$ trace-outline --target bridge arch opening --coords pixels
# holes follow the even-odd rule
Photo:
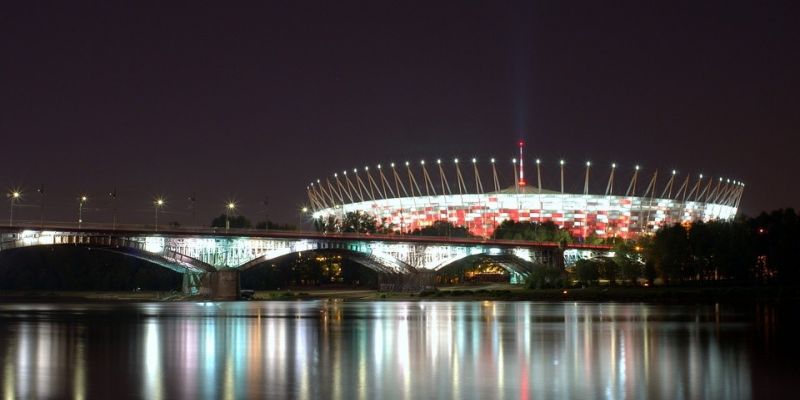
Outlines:
[[[439,266],[435,270],[435,281],[438,286],[499,283],[522,284],[535,267],[534,263],[528,262],[516,256],[506,254],[494,255],[482,253],[463,257]]]
[[[184,274],[176,268],[168,268],[165,262],[139,257],[131,253],[118,249],[63,244],[65,245],[40,245],[10,249],[0,251],[0,290],[61,290],[132,291],[136,290],[155,291],[181,291]]]
[[[364,254],[350,250],[338,249],[325,249],[290,253],[273,259],[266,260],[262,259],[249,262],[240,268],[241,284],[243,289],[266,290],[278,290],[288,288],[347,288],[378,289],[381,275],[391,274],[390,268],[383,266],[377,266],[375,262],[367,258]]]

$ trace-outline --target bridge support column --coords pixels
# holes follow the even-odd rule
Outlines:
[[[214,272],[205,273],[201,281],[200,295],[205,295],[212,299],[221,300],[235,300],[239,298],[240,294],[240,271],[232,269],[227,269]]]
[[[194,295],[199,293],[202,287],[202,281],[203,273],[195,273],[187,271],[183,273],[182,284],[182,293],[187,294]]]
[[[563,271],[565,269],[564,248],[559,248],[554,250],[553,251],[552,264],[551,266],[558,269],[559,271]]]
[[[409,274],[388,274],[380,273],[378,277],[379,291],[394,292],[418,292],[424,289],[434,287],[435,283],[435,271],[426,270],[422,270]]]

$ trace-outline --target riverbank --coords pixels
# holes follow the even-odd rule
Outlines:
[[[550,302],[573,301],[600,302],[638,302],[660,304],[785,302],[800,303],[800,287],[680,287],[676,286],[660,287],[602,287],[567,289],[529,289],[508,285],[488,285],[480,287],[475,286],[449,287],[415,293],[397,292],[381,292],[374,290],[297,288],[292,290],[272,291],[254,291],[251,301],[335,299],[345,301],[482,301],[486,300],[509,301],[546,301]],[[188,295],[178,292],[166,292],[146,291],[136,292],[114,291],[2,291],[0,295],[0,302],[119,302],[186,301],[209,300],[205,297]]]
[[[309,292],[256,292],[255,298],[262,300],[297,298],[336,298],[353,301],[479,301],[487,300],[508,301],[542,301],[553,302],[574,301],[597,302],[637,302],[660,304],[725,303],[800,302],[800,288],[758,287],[727,287],[711,288],[689,287],[616,287],[612,288],[602,287],[567,289],[528,289],[515,287],[505,288],[495,286],[482,288],[445,288],[415,293],[381,292],[373,291],[329,292],[325,293]]]
[[[13,302],[137,302],[160,301],[173,301],[192,300],[193,296],[186,295],[182,293],[174,291],[139,291],[135,292],[131,291],[65,291],[23,290],[18,291],[0,291],[0,302],[4,302],[8,303]]]

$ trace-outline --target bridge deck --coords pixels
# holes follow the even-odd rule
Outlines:
[[[79,229],[75,223],[60,223],[48,222],[44,224],[36,223],[18,223],[13,226],[0,227],[0,232],[11,233],[27,230],[46,231],[66,231],[79,233],[130,236],[148,235],[182,237],[238,237],[284,239],[320,239],[329,240],[334,239],[368,241],[380,241],[404,243],[416,243],[462,245],[481,245],[505,247],[523,247],[557,248],[561,245],[556,242],[540,242],[521,240],[501,240],[478,237],[466,238],[458,237],[424,236],[393,234],[335,233],[323,233],[315,231],[292,231],[241,229],[234,229],[195,227],[174,227],[160,228],[156,231],[153,226],[141,225],[119,225],[114,228],[107,224],[83,224]],[[567,243],[564,249],[591,250],[610,250],[613,246],[605,245],[595,245],[580,243]]]

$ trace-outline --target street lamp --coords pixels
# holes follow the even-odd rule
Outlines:
[[[82,195],[78,198],[79,202],[79,209],[78,228],[80,229],[82,225],[82,209],[85,203],[87,202],[88,198],[86,195]]]
[[[236,204],[232,201],[230,201],[226,206],[226,225],[225,227],[226,233],[229,231],[230,227],[230,214],[235,210],[236,206]]]
[[[309,210],[308,207],[304,206],[299,210],[301,211],[301,215],[299,223],[297,229],[298,231],[302,231],[303,230],[302,226],[303,222],[304,221]]]
[[[158,232],[158,218],[160,209],[164,206],[165,202],[164,198],[159,197],[154,200],[155,218],[155,225],[154,230]]]
[[[20,199],[22,195],[20,191],[16,190],[14,190],[7,194],[10,202],[10,205],[9,226],[13,226],[13,210],[15,202],[19,199]]]

